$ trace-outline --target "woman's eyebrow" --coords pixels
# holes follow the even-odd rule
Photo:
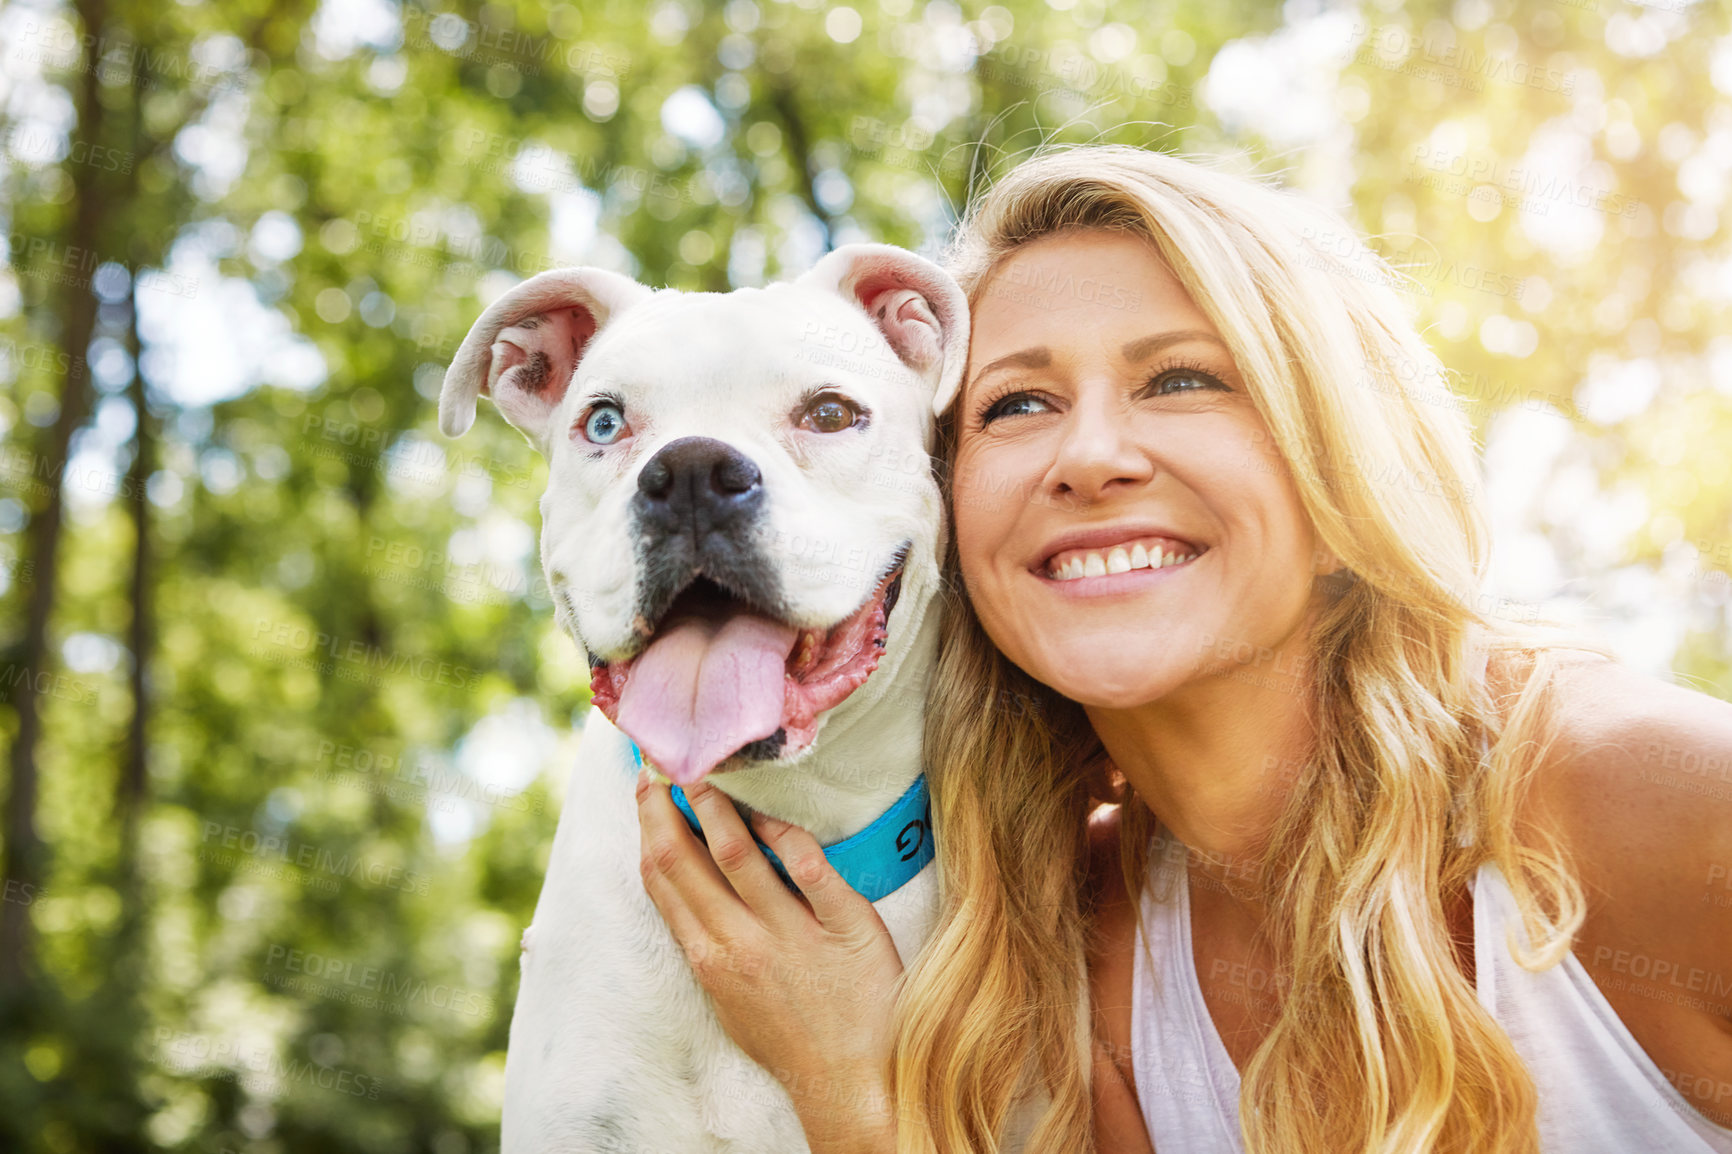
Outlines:
[[[1225,350],[1225,343],[1213,333],[1203,330],[1189,329],[1151,335],[1130,342],[1121,347],[1121,353],[1125,360],[1134,362],[1145,359],[1172,345],[1195,341],[1211,343]]]
[[[1001,357],[986,365],[972,377],[970,383],[976,382],[992,372],[1004,368],[1016,367],[1029,368],[1043,368],[1051,365],[1051,352],[1046,346],[1037,346]]]

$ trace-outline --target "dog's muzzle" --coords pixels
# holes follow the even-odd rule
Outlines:
[[[640,563],[645,579],[633,630],[646,644],[629,658],[592,662],[592,703],[639,745],[650,762],[678,784],[692,784],[731,758],[778,759],[806,748],[815,737],[818,716],[842,702],[870,676],[886,646],[888,614],[898,598],[909,542],[901,545],[860,607],[827,628],[799,628],[785,621],[776,568],[751,545],[764,500],[758,467],[732,447],[710,438],[689,437],[669,443],[640,472],[633,508],[642,530]]]

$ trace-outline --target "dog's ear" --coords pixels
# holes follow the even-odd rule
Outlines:
[[[474,422],[477,394],[488,394],[507,421],[520,430],[545,457],[549,452],[551,431],[548,424],[564,396],[582,356],[595,335],[619,313],[651,295],[654,291],[623,275],[596,268],[546,270],[509,290],[483,312],[462,342],[444,378],[439,402],[440,428],[449,437],[461,436]]]
[[[853,244],[840,247],[822,258],[795,283],[836,292],[863,309],[899,357],[933,387],[932,411],[938,416],[949,406],[960,384],[968,349],[969,322],[967,301],[954,279],[937,265],[907,250],[884,244]]]

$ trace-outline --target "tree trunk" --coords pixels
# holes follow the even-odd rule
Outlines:
[[[137,270],[143,261],[134,260],[126,345],[134,367],[128,393],[136,416],[134,451],[125,488],[135,537],[130,593],[132,612],[127,641],[134,660],[129,683],[133,707],[116,790],[115,805],[120,834],[117,870],[123,902],[123,933],[135,936],[143,921],[143,886],[138,874],[138,830],[148,796],[148,738],[152,704],[149,689],[155,633],[152,515],[145,488],[156,464],[157,432],[140,363],[141,343],[139,331]],[[144,149],[142,126],[143,71],[135,72],[132,118],[133,153]],[[128,199],[136,194],[136,166],[127,189]]]
[[[45,871],[44,848],[35,823],[38,778],[37,748],[41,734],[39,686],[47,686],[52,654],[48,636],[57,590],[57,566],[63,519],[62,485],[74,432],[83,424],[92,404],[86,353],[96,324],[96,302],[87,280],[73,279],[63,287],[60,348],[69,366],[54,427],[39,443],[39,459],[49,466],[32,474],[48,473],[47,495],[32,511],[26,537],[26,559],[34,575],[27,595],[25,629],[19,652],[23,677],[14,681],[13,704],[17,713],[17,735],[11,751],[0,868],[9,884],[41,888]],[[64,240],[78,269],[92,261],[107,203],[99,187],[100,171],[96,165],[69,165],[72,186],[71,223]],[[32,969],[33,943],[28,905],[17,902],[0,902],[0,1002],[23,995]],[[99,89],[100,62],[91,46],[77,86],[77,132],[85,140],[99,140],[103,113]],[[81,0],[75,5],[88,44],[100,44],[106,20],[106,0]]]
[[[811,213],[822,229],[824,250],[828,252],[833,248],[836,223],[818,199],[815,184],[815,175],[812,170],[811,145],[805,122],[798,109],[792,89],[785,85],[776,85],[771,88],[770,100],[783,124],[787,139],[787,146],[797,172],[799,190]]]

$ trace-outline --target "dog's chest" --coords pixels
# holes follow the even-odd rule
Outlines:
[[[643,889],[638,867],[640,838],[629,768],[615,762],[615,745],[598,732],[586,733],[560,821],[540,901],[526,943],[508,1053],[504,1135],[506,1151],[649,1149],[777,1154],[807,1150],[797,1117],[783,1085],[744,1054],[721,1027],[682,950]],[[937,914],[936,868],[930,864],[913,880],[875,905],[906,964],[929,936]]]

